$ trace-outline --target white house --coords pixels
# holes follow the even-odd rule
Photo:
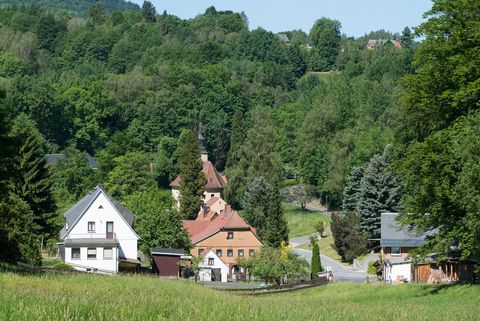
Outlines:
[[[60,232],[62,255],[64,262],[71,265],[79,270],[101,273],[114,274],[122,270],[134,270],[140,262],[137,259],[137,242],[139,237],[133,229],[134,215],[114,198],[107,194],[99,184],[88,194],[79,201],[64,214],[65,220],[65,225]]]
[[[228,265],[224,262],[222,260],[219,256],[217,256],[213,249],[209,249],[202,253],[203,259],[199,266],[200,268],[199,277],[200,281],[216,281],[227,282],[228,274]]]
[[[382,247],[382,258],[384,263],[383,270],[383,275],[385,282],[390,284],[412,282],[412,264],[410,256],[410,252],[424,244],[426,235],[417,233],[402,226],[397,221],[398,213],[381,213],[381,238],[380,243]]]

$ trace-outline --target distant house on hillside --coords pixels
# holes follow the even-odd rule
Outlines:
[[[398,213],[381,213],[381,239],[380,243],[382,248],[382,256],[384,264],[383,270],[385,274],[383,274],[385,282],[391,283],[412,282],[412,265],[409,256],[412,250],[423,245],[425,242],[425,235],[420,235],[401,226],[397,221]]]
[[[66,158],[68,157],[64,154],[58,153],[54,154],[45,154],[46,160],[46,166],[48,167],[54,165],[55,165],[61,161],[68,159]],[[94,158],[88,153],[86,153],[87,161],[91,168],[95,170],[98,169],[97,163],[96,162]]]
[[[369,50],[373,50],[377,48],[387,46],[391,46],[394,48],[401,49],[402,47],[401,43],[400,42],[396,40],[386,39],[369,39],[367,43],[366,48]]]
[[[75,269],[92,272],[110,274],[115,274],[120,271],[135,271],[140,263],[137,259],[137,242],[139,237],[133,229],[135,216],[102,188],[102,186],[98,185],[68,210],[64,214],[65,224],[60,233],[60,248],[64,262],[72,265]]]
[[[206,181],[204,195],[204,202],[208,202],[211,198],[216,197],[220,198],[223,197],[223,192],[225,187],[227,183],[227,178],[223,174],[219,173],[215,167],[208,159],[208,154],[205,147],[204,143],[204,139],[203,135],[199,132],[198,137],[201,144],[201,158],[203,162],[203,168],[202,170],[206,178]],[[172,191],[172,195],[178,204],[180,196],[180,189],[181,177],[177,176],[174,181],[170,185]]]
[[[290,41],[288,35],[284,33],[281,33],[277,34],[277,35],[281,41],[285,43],[285,44],[289,44]]]

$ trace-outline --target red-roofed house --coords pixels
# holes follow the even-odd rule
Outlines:
[[[206,182],[204,196],[204,202],[206,203],[212,198],[216,197],[220,198],[223,197],[223,192],[225,187],[227,183],[227,179],[224,175],[219,173],[212,163],[208,159],[208,154],[205,148],[203,143],[204,139],[202,134],[199,132],[198,137],[202,146],[201,151],[201,156],[203,163],[203,167],[202,171],[206,178]],[[174,198],[178,203],[180,195],[180,186],[181,180],[180,176],[177,176],[174,181],[169,184],[172,190],[172,194]]]
[[[204,220],[200,219],[183,221],[183,225],[190,235],[192,244],[195,246],[191,251],[191,255],[201,255],[207,250],[212,249],[221,260],[228,265],[228,276],[232,278],[236,274],[242,272],[237,264],[237,258],[242,257],[251,257],[263,245],[256,233],[256,229],[247,224],[234,210],[228,211],[222,211],[214,220]]]

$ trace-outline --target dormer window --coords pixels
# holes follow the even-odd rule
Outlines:
[[[89,221],[88,224],[88,232],[95,232],[95,222],[93,221]]]

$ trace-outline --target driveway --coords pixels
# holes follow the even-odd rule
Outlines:
[[[333,273],[335,283],[336,282],[343,282],[364,283],[369,274],[359,271],[355,271],[351,268],[344,265],[338,262],[327,256],[320,254],[322,266],[325,268],[329,268]],[[301,257],[305,259],[310,264],[312,256],[312,251],[299,248],[297,247],[302,244],[309,243],[311,235],[293,238],[289,241],[292,246],[292,251],[297,254]]]

